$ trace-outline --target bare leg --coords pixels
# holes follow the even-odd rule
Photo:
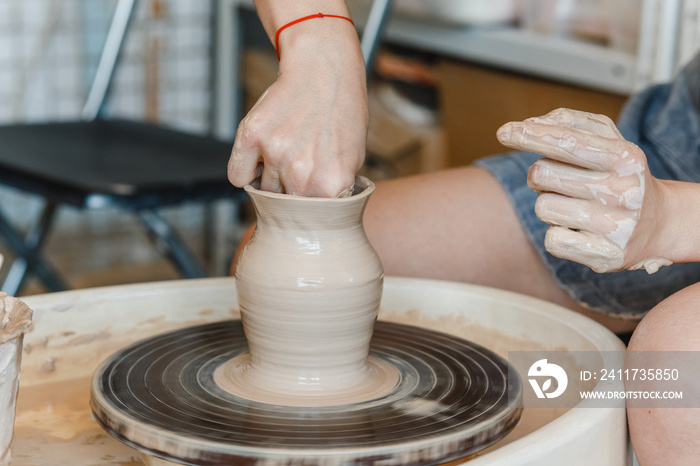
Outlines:
[[[700,426],[700,409],[642,408],[627,409],[631,438],[640,466],[657,465],[669,466],[697,464],[700,457],[700,438],[697,433]],[[700,351],[700,321],[697,310],[700,299],[700,282],[682,290],[661,302],[641,321],[630,342],[629,351]]]
[[[370,240],[379,254],[387,275],[441,279],[485,285],[522,293],[553,302],[582,313],[602,323],[615,332],[632,331],[635,323],[609,317],[583,309],[553,279],[530,243],[505,193],[498,182],[485,170],[477,167],[464,167],[431,174],[402,178],[378,184],[365,212],[365,227]]]

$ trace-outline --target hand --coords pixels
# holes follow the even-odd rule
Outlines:
[[[339,196],[351,189],[356,175],[364,161],[368,116],[365,70],[356,33],[351,24],[345,21],[329,18],[300,23],[284,31],[282,38],[280,72],[278,79],[262,96],[239,126],[228,167],[229,181],[240,188],[261,175],[261,190],[304,196],[327,197]]]
[[[542,154],[546,157],[533,164],[528,173],[528,186],[540,194],[535,207],[537,217],[553,226],[546,233],[545,248],[555,256],[585,264],[597,272],[611,272],[620,270],[645,268],[649,274],[656,272],[660,266],[670,265],[671,261],[657,254],[665,249],[656,226],[664,223],[665,185],[650,175],[644,152],[633,143],[626,141],[608,117],[566,109],[559,109],[541,117],[506,124],[498,130],[498,140],[508,147]]]

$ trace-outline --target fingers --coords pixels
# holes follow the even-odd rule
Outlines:
[[[611,175],[607,173],[582,169],[571,165],[544,158],[534,163],[528,171],[528,186],[534,191],[542,193],[549,192],[582,199],[593,199]]]
[[[646,159],[641,149],[624,139],[612,121],[604,116],[560,108],[541,117],[506,124],[498,130],[498,139],[508,147],[542,154],[546,157],[533,164],[528,173],[528,186],[540,194],[535,206],[537,217],[551,225],[545,237],[545,247],[552,255],[587,265],[596,272],[608,272],[622,270],[628,245],[636,231],[645,194],[647,171]]]
[[[337,158],[338,163],[328,163],[324,160],[319,161],[308,155],[297,155],[294,161],[275,170],[267,168],[263,172],[261,188],[265,190],[275,189],[275,192],[281,192],[296,196],[317,197],[343,197],[351,193],[354,185],[356,170],[349,170],[340,163],[342,156]]]
[[[323,190],[316,193],[319,197],[336,197],[338,198],[351,196],[353,192],[355,180],[354,174],[357,170],[349,172],[345,169],[346,174],[341,177],[340,172],[336,172],[332,178],[334,181],[324,183]]]
[[[626,141],[606,138],[568,127],[556,126],[529,121],[508,123],[499,128],[497,135],[500,142],[505,145],[515,149],[538,153],[559,161],[575,165],[592,170],[608,171],[614,168],[616,162],[625,149]]]
[[[594,205],[589,201],[578,199],[574,199],[554,194],[542,194],[537,200],[535,207],[535,213],[541,220],[551,225],[562,226],[572,229],[589,231],[600,230],[601,225],[593,223]]]
[[[346,188],[340,192],[336,195],[333,197],[339,198],[343,198],[351,196],[353,194],[355,186],[355,182],[352,185],[347,188]],[[2,264],[2,257],[0,254],[0,267]]]
[[[228,179],[234,186],[243,187],[249,184],[256,178],[262,174],[262,159],[259,145],[254,142],[249,131],[243,123],[239,128],[228,164]]]
[[[266,148],[258,146],[248,148],[244,145],[236,144],[228,164],[228,176],[231,183],[239,187],[249,184],[255,179],[260,177],[260,190],[301,196],[318,197],[343,197],[351,194],[357,170],[348,169],[339,162],[328,167],[321,165],[311,157],[307,157],[297,154],[290,158],[291,163],[281,163],[275,158],[269,157],[272,161],[268,164],[264,163]],[[338,156],[339,161],[343,158]]]
[[[260,189],[264,191],[272,192],[277,193],[284,193],[285,190],[281,183],[279,173],[273,170],[269,169],[263,169],[261,178],[261,182]]]
[[[622,269],[624,261],[624,255],[622,249],[604,237],[585,231],[576,231],[563,227],[558,226],[549,228],[545,237],[545,248],[553,255],[560,258],[574,261],[586,265],[596,272],[601,273],[618,271]]]
[[[569,197],[587,200],[595,200],[598,204],[612,208],[622,207],[631,211],[640,211],[642,206],[644,197],[644,182],[642,176],[634,173],[620,175],[619,170],[614,174],[583,169],[570,165],[548,159],[540,159],[531,166],[528,172],[528,186],[534,191],[541,193],[554,193]]]
[[[539,123],[553,125],[560,125],[584,131],[607,138],[623,138],[615,124],[610,118],[604,115],[596,114],[565,108],[561,108],[551,112],[544,116],[528,119],[528,121],[533,121]]]

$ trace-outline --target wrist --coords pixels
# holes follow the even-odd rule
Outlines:
[[[342,67],[351,72],[356,71],[364,74],[364,64],[357,33],[352,23],[344,19],[331,17],[324,17],[303,21],[283,30],[280,35],[277,42],[277,49],[280,59],[280,72],[284,72],[288,67],[299,67],[299,62],[306,63],[313,60],[328,66]]]
[[[300,0],[290,1],[268,0],[255,0],[256,8],[271,39],[278,29],[288,23],[302,17],[318,13],[322,13],[332,15],[349,16],[349,11],[344,0]]]
[[[654,218],[650,219],[653,223],[653,233],[649,240],[649,252],[657,257],[662,257],[674,262],[700,262],[700,214],[700,185],[694,183],[655,179],[655,187],[657,198]]]
[[[277,31],[285,25],[303,17],[319,13],[349,17],[349,12],[344,0],[300,0],[281,2],[274,0],[255,0],[256,9],[268,35],[273,43]]]

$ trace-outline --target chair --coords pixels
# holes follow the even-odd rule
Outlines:
[[[245,199],[243,191],[230,185],[225,172],[232,143],[172,130],[151,123],[102,119],[101,114],[134,9],[135,0],[119,0],[109,30],[97,71],[80,121],[0,126],[0,183],[45,198],[44,208],[34,226],[23,236],[0,209],[0,239],[6,243],[16,256],[1,289],[11,294],[19,294],[29,272],[36,275],[51,292],[67,289],[65,281],[46,261],[41,252],[41,246],[50,231],[58,207],[68,205],[83,209],[93,209],[116,206],[131,212],[136,216],[159,250],[167,256],[185,278],[205,277],[205,271],[174,230],[159,214],[160,209],[188,202],[209,202],[221,199]]]
[[[373,0],[362,36],[361,43],[362,54],[366,65],[368,80],[371,76],[377,51],[385,30],[393,5],[394,0]]]

